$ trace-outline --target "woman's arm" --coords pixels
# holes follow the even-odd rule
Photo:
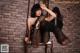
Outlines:
[[[32,21],[32,19],[30,18],[28,18],[28,27],[29,33],[31,31]]]
[[[42,10],[48,11],[47,12],[51,15],[47,17],[49,19],[45,19],[49,21],[50,21],[55,18],[56,18],[56,14],[45,6],[44,4],[39,5],[41,6]]]
[[[25,38],[25,42],[29,42],[28,41],[30,37],[27,37],[30,35],[31,26],[31,22],[29,18],[28,19],[28,31],[29,31],[27,35],[29,35],[26,37]]]

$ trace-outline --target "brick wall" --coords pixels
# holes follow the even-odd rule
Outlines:
[[[27,12],[27,8],[28,2],[27,0],[0,0],[0,44],[5,43],[9,44],[10,46],[10,53],[24,53],[24,49],[23,40],[25,35],[26,27]],[[58,6],[60,8],[62,15],[63,13],[64,19],[64,26],[63,31],[72,41],[72,45],[68,45],[67,47],[63,47],[54,41],[54,52],[57,53],[79,53],[80,51],[80,45],[79,47],[80,41],[79,43],[80,39],[80,35],[79,37],[80,33],[80,26],[79,28],[80,24],[79,26],[80,22],[80,18],[78,17],[80,17],[79,13],[80,15],[79,9],[80,11],[80,4],[68,3],[70,4],[66,3],[54,3],[54,5],[51,1],[50,5],[53,6]],[[31,1],[31,6],[29,7],[32,7],[33,3],[35,2]]]
[[[0,0],[0,43],[3,44],[1,43],[6,43],[10,45],[10,53],[23,53],[24,52],[23,49],[23,37],[25,36],[26,26],[26,22],[27,12],[26,14],[27,10],[27,1],[25,0],[21,1],[23,0]]]

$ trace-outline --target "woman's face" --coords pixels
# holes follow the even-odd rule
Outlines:
[[[41,16],[41,10],[37,10],[36,12],[36,16]]]

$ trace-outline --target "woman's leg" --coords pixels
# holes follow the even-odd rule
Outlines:
[[[47,43],[49,41],[50,37],[50,33],[48,32],[41,31],[41,42],[43,43]]]
[[[69,38],[62,32],[63,31],[58,28],[56,28],[53,30],[53,34],[54,33],[58,43],[62,44],[60,45],[65,45],[70,42]]]

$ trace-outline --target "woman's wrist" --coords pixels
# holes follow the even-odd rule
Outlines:
[[[48,8],[47,7],[43,10],[48,11]]]

